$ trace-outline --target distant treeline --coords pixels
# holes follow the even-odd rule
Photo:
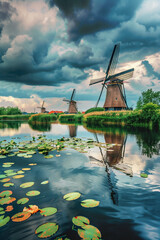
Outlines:
[[[0,115],[18,115],[22,114],[21,110],[17,107],[0,107]]]

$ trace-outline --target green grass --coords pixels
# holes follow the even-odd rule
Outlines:
[[[14,121],[12,120],[17,121],[27,121],[29,119],[30,115],[31,114],[26,114],[28,115],[0,115],[0,121]]]
[[[34,124],[45,123],[49,123],[53,122],[57,120],[57,116],[54,114],[47,114],[43,113],[45,114],[41,113],[43,114],[37,114],[31,115],[28,122],[33,124],[34,122]]]
[[[64,115],[60,115],[59,120],[60,123],[76,123],[81,124],[82,122],[83,114],[62,114]]]

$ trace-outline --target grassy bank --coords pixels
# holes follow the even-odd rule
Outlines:
[[[28,120],[31,115],[30,114],[24,115],[20,114],[22,115],[0,115],[0,121],[28,121]]]
[[[36,124],[45,124],[53,122],[57,120],[57,116],[54,114],[40,113],[41,114],[37,114],[31,115],[28,122],[35,125]]]
[[[83,115],[84,114],[62,114],[64,115],[60,115],[58,120],[59,120],[60,123],[74,123],[81,124],[82,123]]]
[[[89,126],[97,126],[116,125],[122,125],[122,126],[126,125],[138,127],[148,127],[146,128],[159,127],[160,129],[160,109],[159,109],[153,104],[147,104],[142,110],[126,111],[121,111],[107,112],[101,111],[103,112],[92,112],[84,115],[83,119],[83,123]]]

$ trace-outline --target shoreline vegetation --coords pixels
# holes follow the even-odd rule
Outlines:
[[[95,127],[98,126],[104,126],[113,125],[126,126],[143,127],[152,129],[154,127],[160,128],[160,109],[158,105],[152,103],[148,103],[143,106],[141,110],[133,110],[111,111],[106,111],[102,108],[92,108],[87,110],[85,114],[77,113],[79,114],[52,114],[44,113],[34,114],[6,115],[0,115],[0,122],[11,121],[27,121],[32,126],[41,125],[47,125],[53,122],[57,121],[61,123],[83,124],[83,125]]]

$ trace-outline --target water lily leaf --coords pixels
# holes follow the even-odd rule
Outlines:
[[[27,165],[33,166],[37,165],[37,163],[31,163]]]
[[[25,176],[23,175],[17,175],[12,177],[15,179],[23,178]]]
[[[12,211],[13,210],[13,206],[12,205],[8,205],[10,206],[7,206],[5,211],[8,212]]]
[[[22,198],[18,200],[17,203],[18,204],[24,204],[28,202],[29,200],[29,198]]]
[[[10,197],[8,196],[12,195],[13,192],[9,190],[5,190],[7,191],[3,191],[0,193],[0,197]]]
[[[34,182],[27,182],[20,185],[21,188],[26,188],[30,187],[34,185]]]
[[[52,155],[47,155],[43,158],[49,159],[55,157]]]
[[[21,170],[20,170],[16,172],[18,173],[16,174],[23,174],[25,172]]]
[[[22,170],[26,171],[31,170],[31,168],[22,168]]]
[[[32,155],[25,155],[24,158],[32,158]]]
[[[144,173],[141,173],[140,176],[144,178],[148,178],[148,174]]]
[[[9,157],[15,156],[15,153],[11,153],[13,154],[8,154],[8,158]]]
[[[4,155],[0,155],[0,159],[5,158],[7,157]]]
[[[100,202],[92,199],[87,199],[81,202],[81,206],[88,208],[90,208],[98,206]]]
[[[1,174],[0,177],[0,179],[6,178],[6,175]]]
[[[0,215],[4,215],[5,213],[5,211],[0,210]]]
[[[1,182],[6,182],[10,181],[10,178],[5,178],[1,180],[0,181]]]
[[[15,186],[14,185],[14,183],[9,182],[2,185],[5,187]]]
[[[40,192],[35,190],[31,191],[30,191],[25,194],[28,196],[36,196],[40,194]]]
[[[6,162],[2,164],[6,165],[4,164],[9,165],[14,165],[14,162]]]
[[[91,225],[86,225],[82,227],[84,228],[82,229],[78,229],[78,233],[81,238],[87,240],[99,240],[101,238],[101,234],[98,228],[95,227]]]
[[[28,150],[27,155],[31,155],[36,154],[36,151],[31,151],[33,150],[29,151]]]
[[[3,172],[9,174],[7,173],[11,173],[15,170],[6,170]]]
[[[6,167],[7,168],[13,166],[9,164],[8,165],[4,164],[6,165],[2,165],[2,167]]]
[[[10,172],[5,175],[9,176],[13,176],[17,174],[18,173],[12,172]]]
[[[20,222],[24,221],[30,217],[31,215],[31,213],[25,212],[21,212],[19,213],[18,213],[11,217],[11,218],[13,222]]]
[[[81,195],[79,192],[73,192],[69,193],[63,196],[63,200],[64,199],[68,201],[70,201],[78,199]]]
[[[87,223],[87,225],[91,223],[90,222],[88,218],[81,216],[75,216],[77,217],[73,217],[72,220],[72,221],[74,225],[82,227],[86,225]]]
[[[5,225],[10,221],[10,217],[9,216],[5,217],[4,216],[0,216],[0,227],[4,226]]]
[[[16,198],[12,197],[8,197],[4,198],[1,198],[0,201],[0,205],[9,204],[16,200]]]
[[[41,214],[43,216],[49,216],[55,214],[57,212],[57,208],[49,207],[41,209],[40,215]]]
[[[18,153],[17,156],[19,157],[23,157],[27,155],[26,153]]]
[[[58,230],[59,226],[55,223],[48,222],[48,223],[43,224],[38,227],[35,231],[35,235],[36,233],[38,237],[41,238],[46,238],[51,236],[55,234]]]
[[[46,184],[50,181],[47,180],[42,182],[40,183],[42,184]]]
[[[29,206],[27,209],[26,206],[23,210],[23,212],[28,212],[32,214],[36,213],[41,210],[39,208],[37,205],[29,205]]]

